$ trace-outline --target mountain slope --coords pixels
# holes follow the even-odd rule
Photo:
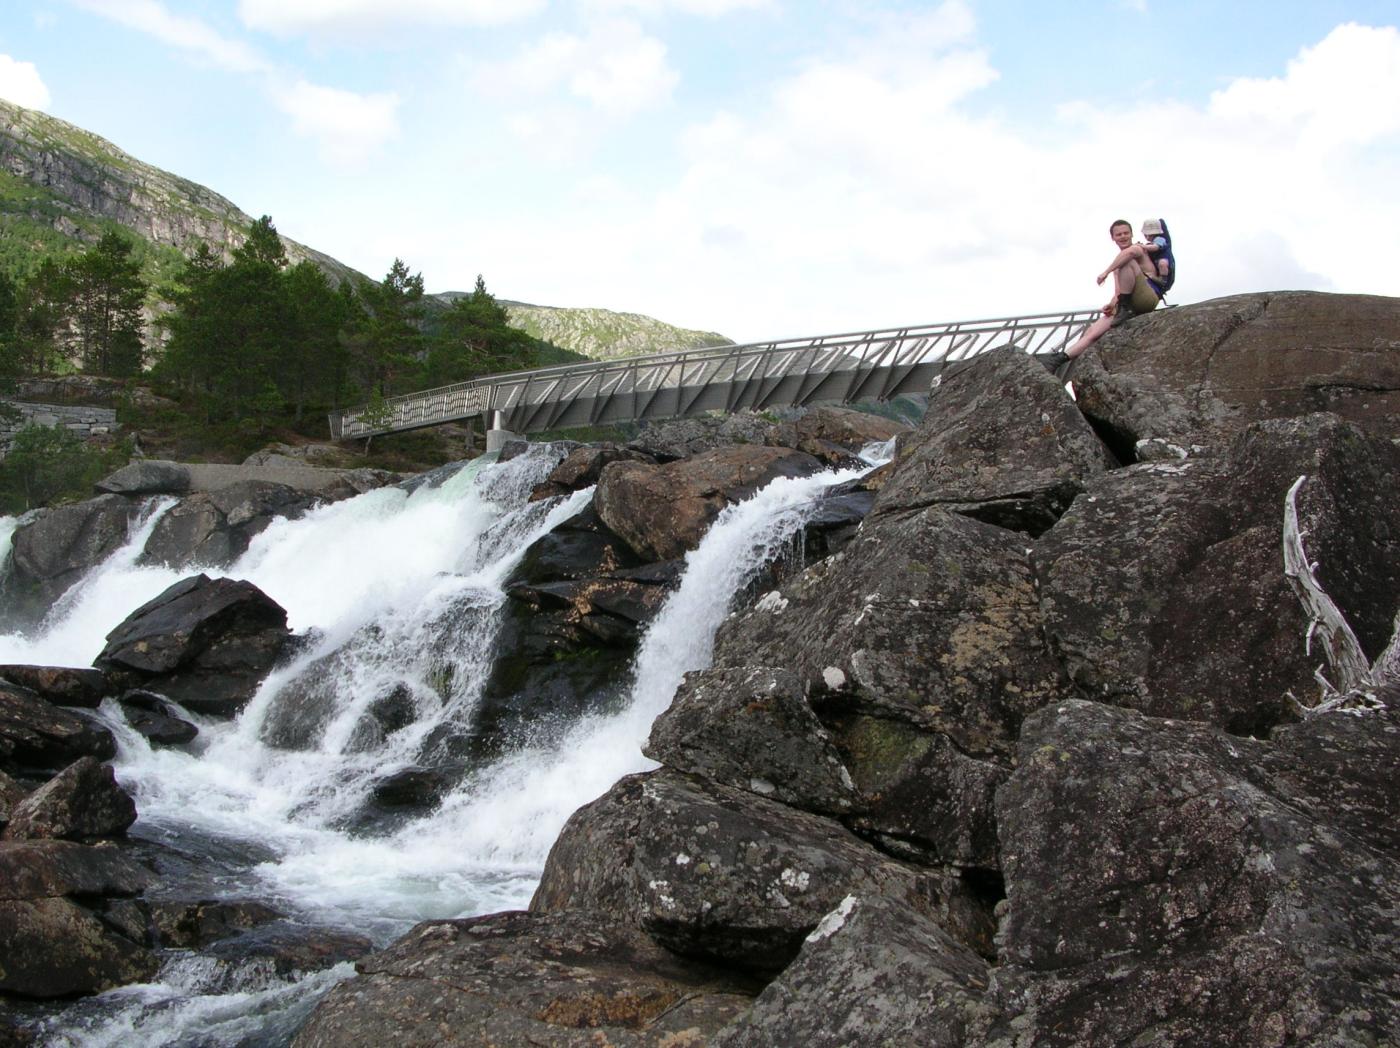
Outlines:
[[[512,325],[536,337],[595,359],[605,359],[733,344],[731,340],[720,334],[676,327],[648,316],[632,313],[621,313],[599,308],[562,308],[503,301]]]
[[[43,258],[83,251],[110,228],[134,234],[134,253],[152,287],[160,287],[201,242],[226,258],[244,239],[253,218],[226,198],[208,188],[138,160],[105,139],[59,119],[0,99],[0,272],[23,277]],[[730,343],[721,335],[678,328],[647,316],[596,309],[572,309],[504,302],[513,325],[554,345],[598,359]],[[312,260],[335,280],[368,279],[340,261],[283,236],[290,261]],[[429,297],[444,306],[461,293],[451,292]]]
[[[53,117],[0,99],[0,266],[13,273],[26,272],[38,256],[82,250],[113,226],[135,234],[147,277],[164,274],[202,242],[226,257],[241,243],[253,218],[214,191],[138,160],[101,137]],[[282,237],[291,261],[312,260],[337,279],[355,275],[355,271],[329,256]]]

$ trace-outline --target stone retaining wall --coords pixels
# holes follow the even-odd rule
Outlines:
[[[29,403],[6,401],[7,405],[19,411],[21,417],[13,423],[0,422],[0,452],[7,449],[17,431],[29,424],[63,427],[84,440],[105,439],[120,430],[114,408]]]

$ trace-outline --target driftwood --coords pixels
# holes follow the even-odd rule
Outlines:
[[[1285,497],[1283,531],[1284,573],[1310,619],[1305,638],[1306,651],[1311,655],[1314,639],[1318,638],[1337,684],[1328,679],[1320,664],[1314,675],[1321,687],[1321,695],[1315,704],[1308,706],[1291,697],[1306,717],[1333,711],[1361,714],[1367,710],[1387,708],[1378,693],[1383,687],[1400,682],[1400,616],[1398,612],[1390,643],[1373,664],[1368,662],[1358,640],[1342,612],[1322,587],[1316,576],[1317,564],[1309,561],[1303,543],[1306,533],[1300,526],[1296,501],[1298,492],[1307,479],[1306,474],[1296,480]]]

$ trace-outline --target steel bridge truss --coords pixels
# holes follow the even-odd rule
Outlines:
[[[1096,309],[1074,312],[937,324],[702,349],[502,374],[388,399],[330,415],[331,438],[338,440],[378,435],[486,416],[490,428],[526,433],[635,420],[691,417],[709,412],[888,399],[904,394],[925,393],[946,363],[967,359],[993,348],[1010,345],[1032,354],[1050,353],[1068,346],[1100,314]]]

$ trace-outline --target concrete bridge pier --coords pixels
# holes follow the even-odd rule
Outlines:
[[[485,453],[498,452],[507,441],[527,439],[525,437],[503,428],[502,412],[491,412],[490,423],[485,435]]]

